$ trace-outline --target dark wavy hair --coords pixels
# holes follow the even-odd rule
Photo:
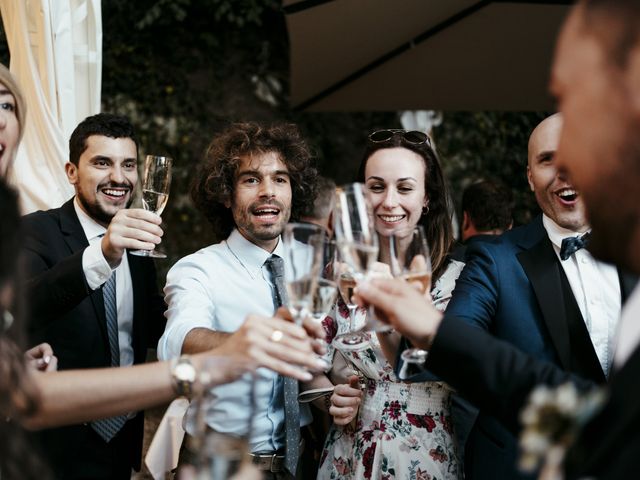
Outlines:
[[[378,150],[392,148],[404,148],[418,154],[425,161],[425,190],[428,200],[428,210],[423,214],[418,223],[423,226],[430,249],[434,284],[446,268],[448,255],[454,242],[453,230],[451,220],[451,211],[448,190],[438,158],[435,152],[428,143],[416,144],[406,142],[401,134],[394,134],[388,141],[380,142],[368,142],[358,170],[357,181],[365,182],[365,170],[368,159]]]
[[[275,152],[286,166],[290,177],[292,192],[291,220],[298,220],[302,213],[312,208],[316,193],[317,170],[311,166],[311,156],[309,148],[294,124],[280,124],[267,127],[256,123],[235,123],[213,139],[206,152],[204,160],[200,166],[191,186],[191,196],[197,208],[202,211],[211,224],[218,239],[226,238],[235,226],[231,210],[225,206],[225,202],[233,197],[236,176],[240,160],[244,157],[260,154]]]
[[[69,140],[69,161],[78,167],[80,157],[87,148],[86,138],[94,135],[98,135],[116,139],[121,138],[129,138],[133,140],[136,146],[137,151],[137,139],[135,135],[134,127],[126,116],[108,113],[99,113],[88,117],[78,124],[72,133]]]
[[[20,297],[16,294],[12,305],[0,305],[0,470],[2,479],[39,479],[50,478],[49,472],[41,459],[35,453],[20,423],[21,419],[35,411],[39,401],[38,390],[26,366],[24,356],[24,335]],[[0,289],[8,287],[14,289],[14,293],[20,283],[18,276],[21,239],[17,194],[0,178]],[[14,321],[8,326],[6,312],[10,311]]]

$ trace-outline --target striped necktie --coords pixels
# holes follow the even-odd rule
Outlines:
[[[120,367],[120,361],[118,331],[116,295],[116,272],[114,271],[102,288],[105,311],[106,323],[108,337],[111,357],[111,367]],[[119,415],[121,416],[112,417],[91,422],[92,427],[100,437],[108,443],[120,430],[124,425],[127,419],[127,415]]]
[[[285,451],[285,466],[290,473],[295,476],[299,455],[300,431],[300,407],[298,401],[298,396],[299,388],[297,380],[287,377],[283,377],[284,391],[285,433],[286,448]],[[283,259],[275,255],[273,255],[266,260],[265,264],[271,273],[275,286],[273,293],[274,305],[276,310],[281,306],[287,303],[287,295],[284,280],[284,264]]]

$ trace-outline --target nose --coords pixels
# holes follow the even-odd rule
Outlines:
[[[392,188],[388,188],[385,193],[384,196],[382,203],[382,206],[389,209],[395,207],[397,204],[397,192]]]
[[[110,171],[110,178],[111,182],[116,183],[122,183],[125,181],[125,177],[122,170],[121,166],[117,165],[113,165]]]
[[[270,179],[266,178],[261,182],[260,187],[260,196],[263,197],[271,198],[275,196],[275,187],[274,182]]]

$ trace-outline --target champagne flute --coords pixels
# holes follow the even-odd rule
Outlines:
[[[363,327],[355,326],[357,305],[352,301],[353,292],[358,282],[364,280],[372,264],[377,260],[378,252],[378,238],[374,228],[373,215],[371,206],[365,195],[363,184],[355,183],[336,188],[336,204],[334,212],[334,229],[342,263],[338,283],[339,289],[342,297],[349,310],[350,320],[350,332],[336,336],[337,346],[347,349],[352,348],[367,341],[366,335],[360,331]]]
[[[285,226],[282,235],[284,251],[284,274],[288,296],[287,305],[296,324],[300,325],[306,316],[310,314],[312,307],[314,290],[315,290],[322,266],[323,242],[326,233],[322,228],[314,224],[290,223]]]
[[[394,277],[401,278],[410,283],[426,296],[430,291],[432,274],[429,249],[423,227],[418,226],[411,230],[404,229],[394,232],[389,238],[389,260],[391,271]],[[401,380],[404,380],[402,373],[408,371],[410,365],[423,364],[426,360],[428,353],[425,349],[409,348],[402,352],[401,357],[407,368],[403,368],[400,373]]]
[[[172,159],[168,157],[152,155],[147,155],[145,161],[144,175],[142,186],[142,203],[144,209],[160,215],[166,206],[168,199],[171,180],[172,163]],[[166,254],[154,249],[149,250],[134,250],[129,252],[133,255],[143,256],[157,258],[167,258]]]
[[[321,323],[334,305],[338,292],[338,286],[336,281],[336,277],[338,273],[337,252],[336,242],[326,238],[322,240],[322,267],[313,292],[310,315],[315,322]]]
[[[249,372],[245,372],[238,381],[247,389],[248,413],[246,424],[237,432],[221,432],[211,429],[207,423],[207,416],[216,410],[219,397],[216,387],[209,387],[211,377],[218,376],[220,371],[240,371],[244,368],[234,363],[230,358],[222,357],[211,357],[204,361],[198,375],[198,381],[194,390],[195,394],[187,416],[187,424],[192,426],[189,430],[194,431],[193,442],[190,447],[195,455],[195,478],[199,480],[212,479],[253,478],[260,478],[259,473],[247,476],[242,475],[255,469],[251,462],[250,451],[250,445],[254,424],[256,408],[256,374]]]

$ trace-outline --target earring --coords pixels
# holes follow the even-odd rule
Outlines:
[[[428,214],[429,210],[429,206],[427,204],[422,210],[422,216],[426,216]]]
[[[3,331],[7,331],[12,325],[14,321],[14,317],[9,310],[5,310],[3,314]]]

